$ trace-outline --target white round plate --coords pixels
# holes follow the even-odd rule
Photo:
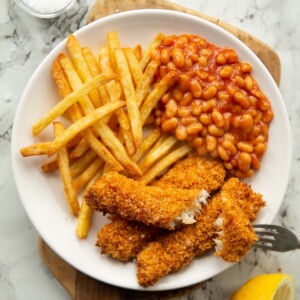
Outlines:
[[[22,158],[19,152],[20,148],[34,143],[48,140],[52,138],[52,126],[36,138],[31,135],[31,126],[36,121],[58,101],[58,95],[51,77],[51,65],[53,61],[60,52],[67,52],[64,40],[48,55],[37,69],[30,80],[24,92],[16,114],[12,137],[12,159],[16,184],[24,206],[29,217],[41,236],[52,249],[66,261],[79,270],[88,275],[104,282],[121,287],[133,289],[143,289],[137,284],[136,273],[136,264],[132,262],[126,264],[112,259],[99,253],[99,248],[95,247],[96,233],[107,220],[97,213],[87,240],[79,240],[75,235],[76,219],[70,215],[64,196],[61,182],[58,174],[44,174],[39,167],[46,160],[42,157]],[[257,223],[271,223],[279,208],[284,196],[288,181],[291,159],[291,137],[288,117],[285,105],[278,89],[270,74],[254,53],[236,38],[221,28],[202,19],[178,12],[159,10],[141,10],[117,14],[101,19],[78,30],[75,34],[82,46],[90,46],[96,54],[99,47],[105,45],[106,34],[110,31],[118,31],[122,46],[133,46],[139,43],[145,48],[157,33],[172,34],[192,33],[203,37],[209,41],[221,46],[230,46],[236,50],[241,60],[250,62],[254,69],[253,74],[262,89],[271,101],[275,116],[271,124],[268,149],[263,159],[261,170],[254,175],[249,181],[254,190],[263,194],[267,204],[258,217]],[[228,268],[232,265],[224,262],[210,253],[194,260],[190,265],[180,272],[168,276],[159,281],[156,285],[145,290],[166,290],[184,287],[206,280]]]

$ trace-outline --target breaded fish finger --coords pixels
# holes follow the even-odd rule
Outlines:
[[[253,211],[250,210],[252,200],[256,201],[255,210],[255,214],[265,204],[260,194],[254,193],[248,185],[239,181],[238,179],[232,178],[227,181],[223,186],[220,192],[215,195],[203,209],[197,217],[198,221],[197,223],[187,226],[158,238],[155,242],[150,243],[137,255],[137,275],[140,286],[147,286],[155,284],[161,278],[171,273],[179,271],[189,263],[196,256],[212,248],[215,244],[215,240],[218,236],[217,231],[220,230],[215,223],[222,211],[227,212],[228,206],[223,203],[228,202],[233,206],[239,206],[244,213],[244,218],[248,220],[250,215],[252,219],[256,217]],[[239,253],[234,254],[244,255],[247,251],[254,240],[250,238],[247,245],[244,245],[246,252],[240,249]],[[228,237],[230,239],[232,234],[238,235],[243,232],[239,230],[238,223],[237,228],[233,227],[233,230]],[[231,257],[230,249],[226,248],[223,257],[227,259]],[[233,198],[238,193],[240,198]]]
[[[151,185],[158,186],[170,186],[175,188],[190,189],[203,189],[210,193],[214,191],[220,187],[224,183],[224,179],[226,175],[226,172],[221,162],[211,158],[207,157],[200,156],[196,154],[191,154],[186,158],[179,161],[158,180]]]
[[[206,199],[209,195],[206,191],[192,190],[185,190],[167,187],[163,188],[151,186],[147,186],[142,183],[126,177],[115,172],[111,172],[99,178],[87,191],[85,197],[87,203],[91,208],[104,213],[112,213],[117,214],[128,220],[140,222],[146,225],[163,228],[171,230],[175,229],[176,225],[181,223],[190,224],[196,222],[195,215],[201,210],[201,203],[206,203]]]

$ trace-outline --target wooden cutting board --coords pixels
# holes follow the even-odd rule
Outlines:
[[[141,300],[146,299],[173,299],[184,295],[188,296],[191,292],[203,287],[204,283],[200,283],[191,287],[177,290],[162,292],[141,292],[128,290],[112,286],[98,281],[78,271],[63,260],[41,239],[39,241],[39,253],[44,263],[67,291],[72,299],[77,300],[93,300],[97,299],[106,300],[127,300],[137,299]],[[279,86],[281,69],[279,58],[277,54],[271,47],[247,33],[237,28],[218,19],[203,14],[194,10],[192,10],[165,0],[97,0],[89,13],[88,19],[88,23],[106,16],[119,12],[138,9],[153,8],[176,10],[194,15],[207,20],[220,26],[239,38],[242,41],[256,54],[269,70],[275,81]]]

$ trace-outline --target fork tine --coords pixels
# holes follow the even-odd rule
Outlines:
[[[257,242],[252,245],[256,248],[259,248],[265,250],[273,250],[273,247],[268,245],[258,243],[258,242]]]
[[[256,231],[255,229],[255,233],[260,236],[270,236],[274,237],[274,238],[278,236],[278,233],[274,232],[266,231]]]

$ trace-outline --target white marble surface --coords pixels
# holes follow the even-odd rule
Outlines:
[[[11,167],[10,142],[14,115],[22,92],[34,70],[51,49],[70,33],[84,25],[88,10],[92,6],[93,0],[80,0],[72,11],[65,16],[49,20],[37,19],[26,14],[11,0],[0,0],[0,299],[51,299],[62,300],[69,299],[68,295],[42,263],[37,252],[37,234],[25,213],[16,190]],[[275,0],[245,1],[221,0],[216,1],[208,0],[177,0],[178,3],[219,18],[243,29],[268,43],[276,49],[280,57],[282,65],[282,78],[280,88],[287,105],[293,132],[293,161],[289,186],[283,204],[274,222],[292,228],[300,236],[300,220],[299,216],[300,206],[299,196],[300,188],[300,88],[299,81],[300,71],[300,2],[296,0],[289,1]],[[192,293],[183,299],[208,299],[217,300],[228,299],[229,295],[249,277],[257,274],[281,271],[291,274],[296,280],[297,298],[300,298],[300,251],[278,254],[259,251],[252,251],[243,261],[209,281],[205,288]]]

